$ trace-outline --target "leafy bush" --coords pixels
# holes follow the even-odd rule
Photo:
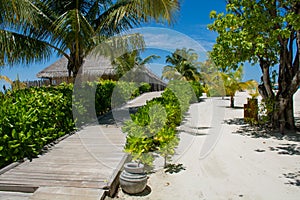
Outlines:
[[[108,112],[111,108],[111,100],[112,94],[116,85],[116,82],[111,80],[100,80],[102,81],[86,82],[80,83],[76,83],[74,90],[73,97],[73,112],[76,119],[76,125],[80,127],[81,126],[93,122],[100,116]]]
[[[33,88],[9,91],[5,94],[1,93],[0,100],[0,167],[15,161],[22,159],[26,157],[30,159],[37,156],[45,145],[70,132],[75,130],[75,121],[80,126],[93,120],[97,117],[107,112],[111,109],[111,97],[116,85],[115,81],[108,80],[95,82],[85,82],[77,85],[73,93],[74,84],[64,84],[54,87],[49,87]],[[120,83],[125,89],[123,95],[131,96],[132,88],[138,91],[133,94],[138,95],[140,90],[144,92],[148,90],[149,86],[145,83],[139,88],[135,86],[135,83]],[[74,122],[73,113],[76,118]]]
[[[95,98],[95,107],[97,115],[98,116],[99,116],[111,110],[111,99],[113,91],[116,85],[116,81],[106,80],[97,83],[97,88]]]
[[[197,100],[198,101],[200,97],[201,97],[203,92],[204,92],[204,88],[203,87],[200,83],[201,82],[192,81],[188,83],[192,84],[191,85],[193,89],[196,96]]]
[[[72,117],[72,85],[61,85],[57,87],[46,87],[17,90],[9,92],[0,99],[0,166],[28,157],[30,159],[38,155],[44,146],[67,133],[71,132],[74,128],[74,121]]]
[[[139,108],[137,112],[131,116],[132,120],[126,121],[122,129],[123,131],[127,133],[127,139],[125,147],[125,151],[131,154],[133,159],[151,166],[154,159],[152,153],[156,152],[165,158],[165,166],[167,161],[175,152],[175,147],[178,145],[179,141],[177,134],[176,126],[180,125],[183,115],[189,109],[189,104],[194,98],[192,89],[189,83],[180,81],[170,82],[170,83],[165,91],[163,92],[161,97],[155,98],[147,102],[145,106]]]
[[[140,83],[139,90],[139,94],[143,94],[144,93],[152,91],[151,90],[151,85],[148,83],[143,82],[145,83]]]

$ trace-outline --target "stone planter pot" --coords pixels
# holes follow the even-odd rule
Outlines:
[[[144,172],[144,166],[145,165],[132,162],[131,162],[124,164],[124,170],[120,175],[120,184],[123,191],[129,194],[135,194],[143,192],[147,185],[147,177],[145,173]]]

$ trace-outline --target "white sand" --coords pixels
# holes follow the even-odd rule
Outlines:
[[[190,114],[187,118],[189,121],[180,128],[185,131],[180,134],[181,141],[174,159],[174,163],[183,165],[186,169],[174,174],[165,173],[162,167],[162,160],[158,159],[155,163],[157,171],[149,176],[148,185],[151,190],[149,194],[137,196],[130,196],[124,193],[120,190],[116,199],[137,200],[141,199],[156,200],[167,200],[175,199],[196,200],[200,199],[213,200],[245,199],[254,200],[264,199],[271,200],[285,200],[300,199],[300,143],[291,139],[286,138],[266,137],[252,137],[250,129],[238,123],[243,116],[243,110],[241,108],[246,101],[247,93],[238,93],[236,97],[236,105],[239,109],[234,109],[228,108],[230,101],[219,98],[209,98],[202,102],[191,106]],[[300,91],[295,96],[295,112],[296,116],[300,117]],[[239,130],[242,133],[234,133]],[[198,129],[190,128],[192,127],[198,127]],[[253,130],[257,132],[260,130]]]

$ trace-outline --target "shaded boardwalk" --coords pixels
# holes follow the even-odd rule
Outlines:
[[[56,144],[46,153],[31,161],[26,161],[0,175],[0,200],[15,199],[41,200],[60,199],[65,200],[69,199],[76,200],[98,200],[104,197],[108,192],[112,193],[116,188],[118,174],[126,160],[127,156],[123,151],[124,144],[126,139],[120,128],[113,124],[109,124],[99,123],[103,125],[91,125],[86,127]],[[145,94],[130,102],[130,107],[141,106],[148,100],[160,95],[160,92],[154,92],[149,94]],[[28,192],[32,195],[19,194],[14,192]],[[2,192],[4,191],[11,191],[15,193]]]

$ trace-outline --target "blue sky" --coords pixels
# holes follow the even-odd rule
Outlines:
[[[156,62],[157,66],[160,65],[161,68],[164,64],[165,56],[169,54],[175,47],[182,48],[185,44],[187,48],[192,48],[200,52],[200,57],[205,56],[204,51],[210,51],[215,41],[217,34],[208,30],[206,25],[213,22],[209,17],[210,10],[215,10],[218,12],[225,12],[225,0],[202,1],[198,0],[182,0],[181,5],[181,9],[176,22],[173,26],[169,26],[157,24],[148,24],[142,30],[150,41],[148,42],[154,45],[154,47],[148,47],[149,49],[141,56],[144,56],[155,53],[160,55],[162,58]],[[28,65],[6,66],[0,69],[0,75],[6,75],[14,81],[18,75],[21,81],[37,79],[36,74],[40,71],[54,62],[58,59],[54,53],[52,58],[48,61],[41,63],[32,64]],[[259,81],[261,74],[258,66],[245,65],[244,80],[254,79]],[[168,48],[161,51],[160,46]],[[152,69],[157,72],[161,69],[157,69]],[[4,82],[0,82],[1,88]],[[160,27],[158,28],[148,28],[150,27]],[[137,29],[134,31],[141,30],[142,29]]]

